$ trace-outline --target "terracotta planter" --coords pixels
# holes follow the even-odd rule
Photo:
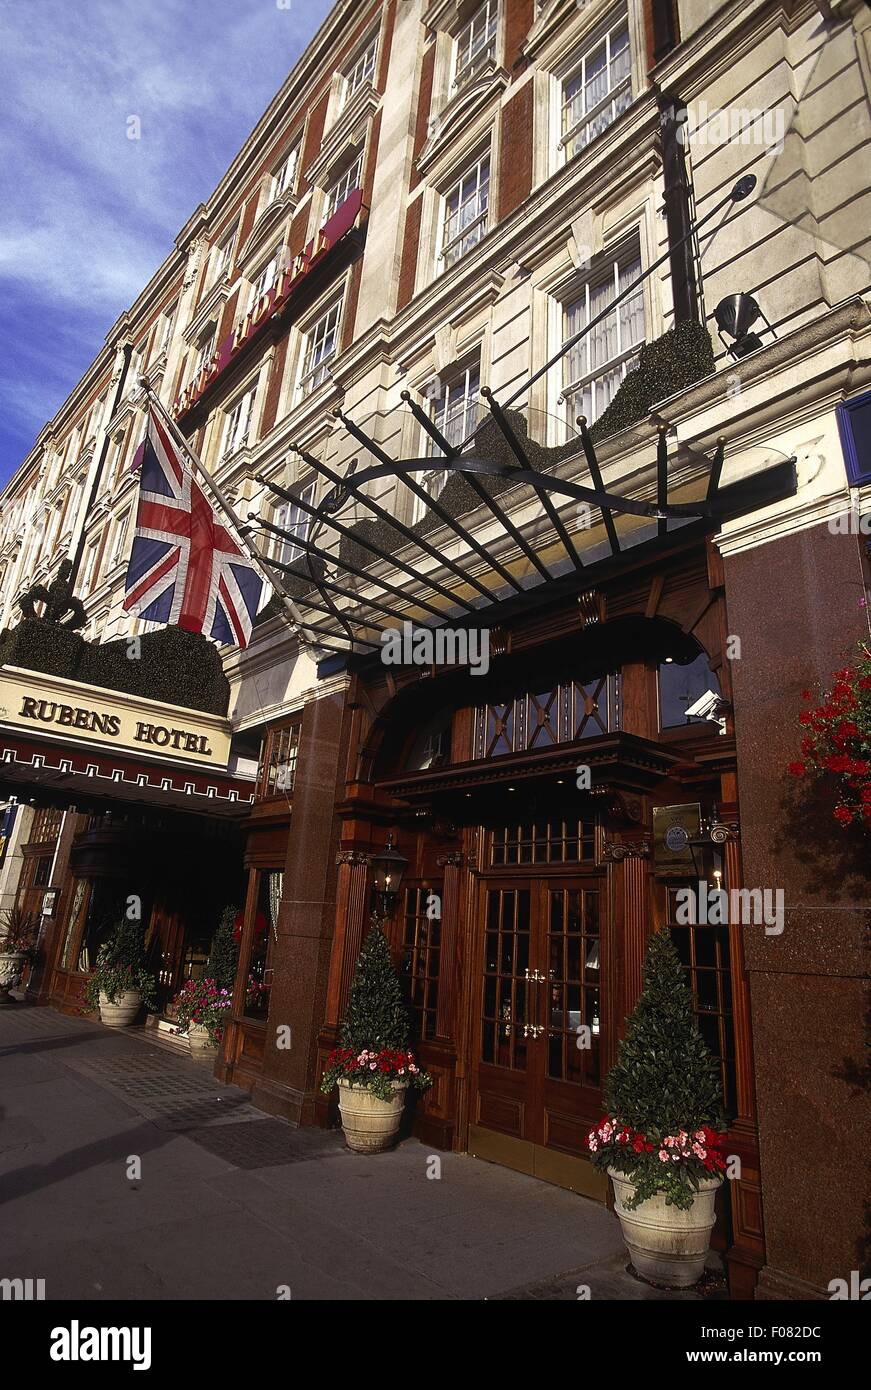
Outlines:
[[[105,994],[101,991],[99,999],[100,1018],[104,1025],[117,1028],[130,1026],[138,1014],[142,1000],[141,992],[137,990],[127,990],[118,995],[115,1003],[110,1002]]]
[[[368,1088],[356,1086],[345,1080],[339,1080],[339,1106],[345,1138],[349,1148],[358,1153],[378,1153],[390,1148],[395,1141],[399,1130],[407,1087],[407,1082],[393,1081],[393,1098],[385,1101],[374,1095]]]
[[[723,1179],[717,1177],[702,1181],[691,1207],[685,1211],[666,1203],[664,1193],[642,1201],[636,1210],[626,1210],[624,1204],[634,1195],[634,1184],[623,1175],[609,1168],[615,1196],[615,1210],[620,1220],[623,1235],[636,1273],[649,1282],[676,1288],[686,1288],[698,1282],[703,1273],[715,1217],[714,1206],[716,1193]]]
[[[188,1029],[188,1041],[191,1057],[199,1061],[211,1061],[215,1057],[216,1047],[207,1028],[200,1024],[191,1023]]]
[[[0,954],[0,1007],[13,1007],[13,1002],[9,997],[9,989],[20,975],[26,959],[25,953],[17,952],[5,952]]]

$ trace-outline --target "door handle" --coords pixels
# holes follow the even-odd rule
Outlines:
[[[527,989],[527,1018],[532,1011],[536,1022],[526,1022],[523,1032],[524,1037],[536,1038],[545,1031],[543,1026],[538,1023],[539,1012],[538,1003],[538,993]],[[536,969],[531,972],[527,966],[525,970],[525,978],[528,985],[537,984],[545,982],[547,978]],[[534,1004],[530,1011],[530,1003]]]

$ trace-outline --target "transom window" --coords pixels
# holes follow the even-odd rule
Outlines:
[[[560,149],[567,160],[573,158],[594,138],[607,128],[631,102],[631,62],[627,19],[623,17],[580,55],[571,72],[562,82],[561,127]]]
[[[284,727],[269,730],[264,737],[261,749],[261,759],[257,782],[257,799],[265,799],[292,793],[294,783],[300,732],[299,722]]]
[[[307,541],[312,518],[297,502],[286,501],[277,508],[274,514],[274,524],[301,542]],[[292,539],[276,538],[274,556],[280,563],[289,564],[305,553],[304,546],[296,543]],[[314,480],[297,490],[300,500],[313,506],[315,502],[316,484]]]
[[[225,417],[221,449],[221,458],[226,457],[245,445],[248,441],[251,430],[254,400],[257,386],[252,386],[237,400]]]
[[[343,203],[354,189],[360,187],[363,155],[362,149],[354,160],[334,182],[327,191],[325,207],[324,221],[329,220]]]
[[[346,104],[360,87],[366,82],[374,81],[378,41],[377,32],[368,42],[350,68],[344,75],[344,84],[342,106]]]
[[[495,56],[497,26],[498,22],[498,0],[484,0],[465,26],[460,31],[456,39],[454,87],[459,87],[469,80],[487,60]]]
[[[619,673],[609,673],[585,682],[575,681],[564,682],[542,694],[525,694],[509,702],[479,706],[475,712],[473,759],[484,759],[586,739],[619,729],[621,725],[621,683]]]
[[[487,152],[449,190],[445,197],[440,257],[445,270],[455,264],[480,241],[487,229],[490,174],[490,156]]]
[[[401,967],[406,983],[408,1001],[413,1018],[413,1034],[417,1039],[426,1040],[435,1037],[440,966],[442,885],[407,887],[405,891]]]
[[[640,278],[642,270],[637,244],[618,257],[598,266],[595,272],[563,310],[563,335],[566,340],[583,329],[607,309],[617,296],[634,283],[636,288],[579,341],[565,356],[563,397],[569,400],[571,417],[584,414],[592,423],[608,405],[628,372],[637,365],[639,348],[645,337],[644,295]]]
[[[490,864],[494,867],[523,864],[595,862],[595,824],[576,817],[552,817],[539,820],[502,826],[490,832]]]
[[[337,351],[342,302],[339,298],[316,321],[308,334],[300,383],[300,392],[302,396],[308,395],[325,381],[329,374],[329,366]]]

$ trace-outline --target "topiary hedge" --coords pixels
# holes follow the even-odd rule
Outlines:
[[[0,665],[13,665],[153,700],[220,715],[227,714],[230,690],[217,647],[207,637],[172,626],[139,637],[139,656],[129,655],[131,639],[124,638],[106,643],[88,642],[79,634],[44,620],[23,618],[17,626],[0,633]]]
[[[589,431],[593,441],[602,440],[645,418],[656,403],[686,388],[714,371],[714,353],[710,337],[704,325],[690,320],[678,324],[655,341],[640,348],[638,367],[629,372],[609,405]]]

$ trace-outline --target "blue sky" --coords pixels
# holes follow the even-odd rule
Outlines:
[[[248,0],[6,0],[0,7],[0,87],[4,110],[0,133],[0,482],[6,482],[102,345],[109,329],[170,251],[176,235],[198,203],[206,199],[332,5],[332,1]],[[141,140],[127,139],[129,116],[141,119]]]

